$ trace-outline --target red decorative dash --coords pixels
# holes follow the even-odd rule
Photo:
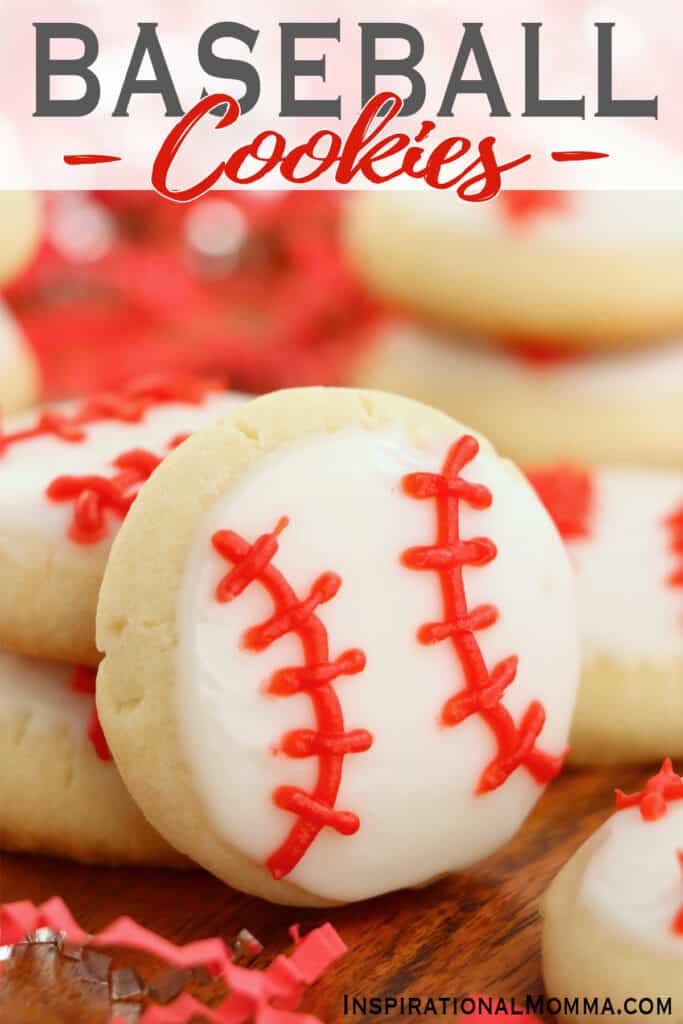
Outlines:
[[[573,151],[554,151],[551,153],[552,159],[558,162],[563,162],[584,161],[608,158],[609,154],[604,152],[579,150]]]
[[[0,940],[7,945],[15,945],[40,928],[47,927],[63,935],[68,941],[92,947],[118,947],[140,951],[181,969],[206,968],[215,979],[221,979],[231,993],[213,1010],[186,993],[166,1006],[150,1005],[140,1017],[140,1024],[184,1024],[199,1017],[224,1024],[242,1024],[248,1020],[256,1024],[294,1024],[295,1019],[305,1024],[320,1024],[310,1015],[296,1017],[293,1012],[300,1004],[306,986],[314,983],[348,950],[329,922],[312,931],[302,939],[295,935],[296,947],[290,957],[279,955],[266,970],[242,967],[232,962],[232,955],[221,938],[201,940],[178,946],[144,928],[128,917],[121,917],[97,934],[89,935],[79,926],[62,899],[54,898],[39,906],[23,901],[0,906]],[[109,1024],[119,1019],[114,1015]]]
[[[674,588],[683,588],[683,502],[665,521],[665,525],[668,529],[670,533],[670,550],[677,560],[677,566],[667,579],[667,583]]]
[[[658,773],[649,780],[642,791],[632,794],[626,794],[619,789],[615,790],[616,802],[616,807],[618,811],[637,806],[640,810],[641,817],[646,821],[651,822],[655,821],[666,815],[668,808],[668,803],[683,799],[683,778],[679,777],[673,770],[671,759],[666,759]]]
[[[113,155],[97,154],[70,154],[63,157],[64,163],[70,166],[89,165],[108,163],[120,161],[121,157]]]
[[[506,219],[512,224],[519,225],[527,223],[535,217],[547,213],[563,213],[570,207],[570,198],[567,192],[548,190],[507,190],[500,193],[498,198],[501,204],[501,209]]]
[[[93,707],[87,731],[88,737],[98,758],[103,761],[111,761],[112,757],[108,744],[100,723],[96,707],[93,698]],[[97,670],[81,665],[75,667],[71,679],[71,688],[74,692],[94,697],[96,692],[96,684]]]
[[[526,470],[526,475],[555,524],[563,540],[571,540],[589,537],[594,499],[594,481],[592,473],[587,469],[569,464],[559,464],[552,466],[531,468]]]
[[[678,911],[672,922],[672,929],[675,935],[683,937],[683,904]],[[677,857],[683,875],[683,850],[677,850]]]
[[[301,643],[304,661],[302,666],[287,667],[274,674],[268,686],[270,695],[284,696],[305,691],[311,701],[316,719],[316,730],[294,730],[281,737],[278,750],[287,756],[297,758],[313,756],[318,759],[317,781],[311,794],[293,786],[281,786],[273,792],[274,804],[296,816],[296,821],[281,846],[269,856],[267,866],[275,879],[282,879],[295,868],[323,827],[331,827],[344,836],[354,834],[361,824],[353,812],[336,810],[335,806],[341,782],[344,756],[367,751],[373,742],[371,734],[365,730],[346,731],[341,705],[332,684],[338,677],[362,673],[367,660],[361,650],[348,650],[335,660],[330,659],[328,632],[316,612],[318,606],[333,599],[342,584],[341,578],[333,573],[324,573],[316,580],[305,598],[300,599],[284,576],[271,562],[279,548],[278,536],[287,525],[287,518],[283,517],[272,532],[261,536],[251,545],[233,531],[224,530],[213,534],[212,545],[221,557],[235,564],[216,586],[215,600],[225,603],[236,598],[253,582],[261,583],[273,601],[274,613],[270,618],[248,630],[243,639],[244,646],[255,652],[264,650],[280,637],[293,632]]]
[[[484,566],[497,557],[497,548],[486,536],[464,540],[460,535],[459,505],[462,500],[477,511],[487,508],[492,504],[492,494],[485,486],[467,481],[459,475],[462,469],[475,458],[479,450],[478,442],[472,436],[463,436],[448,451],[442,474],[412,473],[403,478],[403,489],[412,499],[435,499],[437,514],[437,541],[433,546],[409,548],[402,556],[403,564],[412,569],[437,571],[444,609],[443,621],[423,625],[418,632],[420,643],[427,644],[450,640],[464,672],[465,688],[447,701],[441,710],[441,723],[451,727],[477,713],[489,727],[497,741],[497,755],[485,769],[478,783],[477,793],[482,794],[499,788],[518,767],[523,766],[539,784],[546,784],[560,772],[566,753],[553,757],[542,752],[535,745],[545,723],[545,710],[540,702],[531,702],[518,727],[502,702],[506,690],[515,680],[518,662],[515,654],[503,659],[489,671],[475,635],[477,631],[493,625],[500,615],[495,605],[482,605],[472,609],[468,606],[463,577],[463,566]]]

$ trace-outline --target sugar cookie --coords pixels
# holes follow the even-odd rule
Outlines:
[[[467,203],[447,194],[427,190],[420,193],[375,191],[356,194],[348,206],[346,229],[347,248],[369,285],[382,296],[457,330],[469,330],[496,338],[521,337],[527,344],[547,344],[550,338],[584,350],[644,344],[683,328],[683,294],[679,285],[683,272],[683,198],[676,192],[508,192],[487,203]]]
[[[437,411],[395,396],[341,389],[312,388],[279,392],[256,400],[198,434],[171,456],[146,485],[113,546],[98,607],[98,643],[105,656],[98,679],[98,709],[121,774],[144,812],[168,840],[234,887],[283,903],[320,904],[357,900],[404,886],[418,886],[488,855],[517,831],[541,792],[561,768],[574,701],[578,662],[573,583],[566,553],[541,503],[518,471],[460,425]]]
[[[17,324],[7,308],[0,301],[0,414],[6,415],[17,412],[37,401],[39,393],[39,378],[36,360],[24,340]]]
[[[528,475],[566,541],[575,570],[583,667],[571,739],[571,760],[577,764],[658,761],[667,753],[683,757],[683,472],[599,468],[592,470],[566,465],[528,470]]]
[[[502,453],[521,463],[565,458],[591,464],[683,466],[683,340],[678,340],[637,351],[555,357],[550,351],[492,349],[445,336],[411,324],[394,322],[379,329],[352,376],[357,385],[393,391],[434,405],[483,432]]]
[[[11,418],[0,433],[0,632],[0,647],[37,657],[92,664],[99,660],[94,643],[94,624],[98,590],[112,538],[141,485],[168,451],[195,428],[219,417],[241,400],[241,396],[216,390],[204,380],[169,377],[141,380],[123,391]]]
[[[29,260],[38,243],[42,222],[40,198],[36,194],[28,191],[0,191],[0,284],[4,284],[17,274]]]
[[[627,795],[617,792],[617,811],[576,853],[552,883],[543,902],[543,962],[547,995],[565,1002],[566,1011],[558,1019],[582,1023],[623,1014],[635,1022],[656,1019],[683,1020],[683,783],[667,761],[660,772],[648,782],[641,794]],[[671,1009],[658,1012],[656,999],[671,1000]],[[599,1008],[590,1012],[584,1000],[597,997]],[[608,1010],[606,1000],[612,1001],[613,1010]]]
[[[39,661],[0,651],[0,849],[62,856],[89,863],[147,863],[179,865],[185,861],[150,828],[129,796],[112,761],[98,723],[94,705],[95,671],[54,663]]]

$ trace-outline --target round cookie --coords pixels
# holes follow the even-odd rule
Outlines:
[[[683,757],[683,472],[602,468],[592,470],[566,465],[529,469],[528,476],[565,539],[575,571],[582,652],[582,674],[571,736],[571,762],[580,764],[642,762],[661,759],[667,752]]]
[[[383,297],[456,330],[467,330],[498,338],[520,337],[525,343],[547,345],[550,338],[583,350],[645,344],[683,327],[683,294],[678,284],[683,274],[683,199],[675,192],[505,192],[487,203],[464,202],[444,192],[360,192],[349,202],[345,234],[349,254],[369,285]]]
[[[573,585],[566,553],[542,505],[515,466],[500,459],[488,443],[441,413],[394,395],[310,387],[261,397],[196,435],[168,459],[143,490],[112,547],[98,607],[98,645],[105,655],[99,674],[97,701],[103,725],[125,782],[150,821],[178,848],[233,886],[277,902],[318,905],[362,899],[465,868],[511,838],[562,763],[574,701],[578,662]]]
[[[129,796],[114,765],[97,721],[94,702],[95,671],[55,663],[43,662],[0,651],[0,808],[0,849],[62,856],[87,863],[180,865],[186,862],[153,831]]]
[[[17,412],[35,403],[39,395],[39,375],[36,360],[22,336],[18,326],[6,306],[0,302],[0,416]]]
[[[683,341],[678,340],[636,351],[559,357],[535,350],[495,350],[439,334],[411,324],[394,322],[380,328],[354,374],[354,384],[391,391],[434,405],[483,432],[502,453],[521,463],[567,458],[590,464],[683,466]]]
[[[627,796],[617,791],[617,811],[577,852],[552,883],[543,901],[543,968],[547,994],[554,999],[567,1000],[565,1012],[558,1014],[559,1019],[583,1024],[625,1012],[630,1020],[683,1019],[683,782],[666,762],[659,774],[649,781],[642,793]],[[599,1009],[590,1013],[583,998],[597,998]],[[656,999],[671,999],[671,1011],[656,1008]],[[604,1008],[609,998],[614,1011]]]
[[[137,381],[119,393],[103,395],[8,419],[0,435],[0,630],[0,647],[36,657],[96,665],[100,659],[94,642],[94,623],[99,587],[113,537],[137,491],[163,457],[190,432],[220,416],[243,400],[243,396],[218,390],[208,381],[168,375]]]
[[[0,284],[4,284],[23,268],[32,255],[38,244],[42,222],[40,199],[36,194],[28,191],[0,191]]]

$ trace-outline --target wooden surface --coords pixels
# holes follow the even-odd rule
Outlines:
[[[124,913],[178,943],[219,934],[229,941],[243,926],[251,930],[266,947],[259,964],[288,949],[287,926],[298,920],[306,928],[330,919],[351,950],[307,995],[302,1007],[332,1024],[344,1019],[344,996],[463,996],[476,992],[519,998],[542,991],[538,902],[549,881],[585,838],[604,820],[614,806],[613,787],[639,788],[649,773],[635,768],[565,773],[546,793],[519,835],[503,850],[467,874],[416,892],[403,892],[332,911],[304,911],[274,906],[235,893],[204,873],[88,868],[48,859],[2,855],[0,893],[1,902],[29,899],[37,903],[57,894],[65,898],[80,924],[92,932]],[[107,985],[84,980],[82,967],[46,947],[20,947],[6,964],[0,986],[0,1021],[19,1024],[106,1024],[110,1011]],[[132,953],[114,956],[114,967],[134,966],[149,979],[151,962]],[[192,990],[206,998],[212,994],[199,978]],[[393,1020],[409,1019],[395,1011],[374,1019]]]

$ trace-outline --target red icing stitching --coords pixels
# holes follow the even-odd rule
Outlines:
[[[366,658],[363,650],[347,650],[335,660],[330,660],[328,631],[316,613],[318,606],[334,598],[343,582],[337,574],[327,572],[318,577],[305,598],[300,599],[284,576],[271,562],[279,548],[278,536],[288,523],[286,516],[279,521],[274,531],[263,535],[251,545],[234,531],[220,530],[212,536],[213,547],[220,556],[235,564],[216,586],[215,599],[222,603],[235,599],[254,581],[261,583],[272,599],[275,610],[269,619],[249,629],[243,637],[243,645],[254,652],[263,651],[283,635],[294,633],[301,642],[304,665],[284,668],[273,675],[267,688],[272,696],[286,696],[304,691],[311,701],[316,719],[316,730],[294,730],[282,736],[277,750],[287,756],[297,758],[313,756],[318,759],[317,781],[311,794],[292,786],[280,786],[273,792],[273,802],[280,808],[295,814],[297,819],[283,843],[268,858],[267,865],[274,879],[282,879],[295,868],[323,827],[331,827],[344,836],[354,834],[361,824],[353,812],[336,810],[335,806],[341,782],[344,756],[367,751],[373,743],[371,733],[361,729],[346,731],[341,705],[332,684],[341,676],[358,674],[365,668]]]
[[[672,922],[672,929],[675,935],[683,937],[683,906],[682,904]],[[683,850],[677,850],[677,856],[682,875],[683,873]]]
[[[12,446],[42,436],[51,436],[68,443],[81,443],[87,438],[87,431],[83,428],[94,423],[115,420],[127,423],[140,423],[152,407],[172,403],[200,405],[210,392],[222,390],[223,386],[218,381],[179,375],[159,375],[146,377],[132,383],[117,393],[103,394],[87,400],[71,413],[63,413],[58,410],[47,410],[38,415],[35,425],[10,433],[0,433],[0,457]]]
[[[671,759],[666,758],[659,772],[648,781],[643,790],[632,794],[626,794],[618,788],[615,792],[617,811],[638,806],[643,820],[651,822],[657,820],[666,815],[668,808],[668,803],[683,799],[683,778],[679,777],[673,770]]]
[[[526,475],[555,524],[562,538],[567,540],[589,537],[594,501],[594,479],[592,473],[584,468],[568,464],[559,464],[555,466],[530,468],[526,470]]]
[[[444,611],[444,621],[424,624],[417,633],[420,643],[429,644],[451,639],[465,676],[465,688],[445,703],[440,716],[443,726],[453,726],[477,713],[493,732],[497,745],[497,754],[481,775],[476,792],[480,794],[499,788],[519,766],[523,766],[539,784],[546,784],[560,772],[566,753],[553,757],[542,752],[535,745],[545,723],[545,711],[541,702],[531,702],[518,727],[502,702],[505,691],[515,679],[519,659],[514,655],[502,660],[489,672],[475,635],[476,631],[494,625],[500,613],[494,605],[482,605],[473,609],[468,608],[463,577],[463,565],[483,566],[495,559],[498,550],[489,538],[479,537],[463,541],[460,535],[459,503],[464,501],[475,510],[487,509],[493,501],[488,487],[464,480],[459,473],[479,452],[478,442],[472,436],[464,436],[449,449],[441,474],[415,473],[403,477],[403,489],[412,499],[435,499],[437,511],[437,542],[430,546],[409,548],[402,556],[403,565],[415,570],[433,570],[438,573]]]
[[[122,522],[136,498],[140,487],[151,475],[164,458],[144,449],[133,449],[121,454],[111,463],[120,471],[110,478],[96,475],[74,476],[59,476],[48,485],[45,495],[54,502],[74,501],[74,509],[67,535],[74,542],[86,545],[97,543],[109,535],[106,512],[111,512]],[[187,435],[175,436],[167,447],[170,451],[185,440]]]
[[[677,559],[677,567],[670,575],[667,580],[667,583],[674,588],[683,588],[683,503],[665,520],[665,526],[670,530],[670,549]]]
[[[567,211],[570,206],[569,193],[551,190],[508,190],[500,193],[499,198],[502,213],[508,222],[517,225],[526,224],[534,218],[545,213],[562,213]]]
[[[93,699],[93,707],[87,730],[88,737],[98,758],[103,761],[112,761],[112,756],[98,716],[97,709]],[[97,671],[86,666],[80,665],[74,668],[71,680],[71,688],[74,692],[94,697],[96,692],[96,683]]]

